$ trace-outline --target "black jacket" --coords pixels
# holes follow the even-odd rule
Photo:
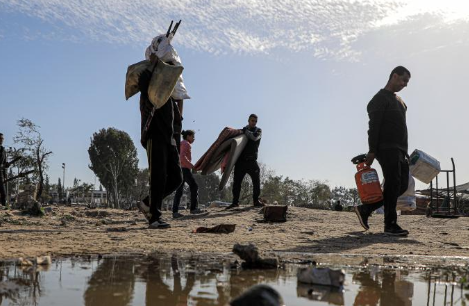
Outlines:
[[[9,165],[7,161],[6,151],[4,147],[2,146],[0,146],[0,178],[4,178],[4,177],[6,173],[6,169]]]
[[[408,147],[408,134],[406,122],[406,115],[407,107],[400,97],[389,91],[382,88],[372,99],[368,104],[367,109],[369,117],[369,126],[368,135],[369,151],[378,155],[380,150],[393,149],[399,149],[407,155]]]
[[[238,159],[238,161],[256,161],[258,157],[258,150],[260,143],[262,135],[262,131],[260,128],[256,127],[251,129],[247,126],[243,128],[244,135],[245,133],[246,137],[247,135],[248,141],[244,149],[240,155]]]
[[[169,144],[176,145],[175,141],[173,137],[174,129],[173,125],[177,124],[181,125],[181,118],[178,107],[171,97],[168,102],[160,108],[156,110],[152,113],[153,109],[153,105],[150,101],[148,95],[148,88],[152,75],[152,71],[146,70],[141,73],[139,80],[139,88],[141,93],[140,98],[141,124],[141,143],[144,148],[146,148],[146,143],[149,138]]]

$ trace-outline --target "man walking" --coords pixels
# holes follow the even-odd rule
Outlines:
[[[159,109],[155,109],[148,96],[148,88],[152,74],[151,70],[146,70],[140,74],[139,80],[141,120],[141,143],[147,152],[150,176],[149,182],[150,188],[150,195],[140,203],[139,207],[149,220],[149,227],[157,229],[170,227],[170,225],[161,218],[162,214],[161,212],[163,199],[169,195],[181,185],[182,181],[182,175],[179,160],[179,156],[174,137],[174,120],[179,114],[178,106],[171,96],[166,103]],[[156,61],[156,57],[153,53],[150,58],[152,62]]]
[[[261,207],[265,205],[259,201],[260,189],[260,170],[257,161],[260,142],[262,135],[262,131],[257,125],[258,118],[256,114],[251,114],[248,119],[248,125],[242,129],[248,140],[246,146],[240,155],[235,165],[232,194],[233,192],[233,200],[231,205],[225,209],[230,209],[239,206],[239,200],[241,189],[242,180],[246,174],[249,174],[251,178],[253,186],[253,201],[254,207]]]
[[[407,236],[409,232],[401,228],[397,223],[397,216],[396,207],[398,197],[406,191],[408,187],[408,183],[409,167],[407,158],[408,156],[408,135],[406,121],[406,116],[407,106],[400,97],[395,94],[407,86],[411,76],[409,70],[402,66],[398,66],[392,70],[388,81],[384,89],[382,89],[372,98],[367,107],[369,118],[369,125],[368,136],[369,150],[366,160],[366,165],[371,165],[376,157],[381,166],[385,182],[384,185],[384,200],[377,203],[364,205],[355,207],[355,211],[362,226],[367,230],[369,229],[368,223],[368,219],[373,211],[384,205],[385,216],[384,217],[384,233],[390,235]]]

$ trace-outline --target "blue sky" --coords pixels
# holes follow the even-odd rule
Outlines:
[[[145,49],[155,35],[165,31],[171,19],[183,21],[173,43],[183,60],[185,84],[192,99],[185,102],[184,128],[197,130],[193,153],[195,161],[203,154],[224,126],[243,127],[250,113],[257,113],[264,134],[260,149],[260,160],[279,174],[293,178],[326,180],[332,185],[354,186],[354,167],[350,162],[351,157],[367,151],[367,102],[385,84],[391,69],[402,64],[412,72],[410,83],[400,94],[407,104],[410,151],[419,148],[440,160],[443,168],[449,168],[451,156],[456,160],[458,184],[469,181],[468,130],[465,126],[469,107],[465,101],[469,47],[469,5],[462,1],[393,1],[377,0],[363,1],[341,0],[317,1],[184,1],[104,0],[98,1],[0,0],[0,129],[6,136],[5,146],[10,146],[17,130],[16,121],[22,117],[30,119],[41,127],[46,147],[54,152],[49,162],[51,182],[62,176],[61,162],[67,163],[66,185],[71,185],[74,177],[93,184],[95,175],[88,168],[89,160],[87,151],[92,134],[102,128],[113,127],[129,132],[139,151],[140,167],[147,167],[145,152],[139,144],[140,119],[137,96],[125,102],[124,85],[127,66],[143,59]]]

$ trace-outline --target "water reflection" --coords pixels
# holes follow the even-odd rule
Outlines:
[[[346,269],[346,283],[343,289],[298,284],[296,280],[297,265],[287,265],[284,269],[261,271],[243,271],[230,269],[229,264],[214,258],[206,258],[167,256],[124,258],[105,258],[98,261],[68,260],[62,262],[58,261],[50,266],[50,271],[38,269],[34,267],[20,268],[12,264],[0,264],[0,305],[84,305],[88,306],[177,305],[196,305],[201,306],[228,305],[230,300],[240,295],[251,286],[261,283],[267,284],[279,291],[287,305],[405,305],[466,305],[468,291],[461,286],[461,281],[469,278],[466,270],[407,271],[400,269],[384,269],[376,267]]]
[[[400,270],[383,270],[377,273],[376,269],[369,270],[371,271],[355,273],[353,276],[353,281],[361,285],[354,301],[354,305],[371,305],[369,306],[380,305],[384,306],[393,305],[412,306],[412,298],[414,295],[414,284],[404,279],[408,276],[407,272]]]

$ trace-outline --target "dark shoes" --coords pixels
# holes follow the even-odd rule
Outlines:
[[[365,230],[368,230],[369,228],[368,222],[369,214],[365,213],[363,210],[362,206],[355,206],[354,209],[356,214],[358,218],[360,223]]]
[[[399,236],[407,236],[409,233],[409,231],[402,229],[399,225],[395,224],[391,224],[393,225],[385,226],[384,232],[386,235]]]
[[[254,207],[259,207],[257,208],[264,207],[265,205],[265,204],[258,200],[259,201],[256,201],[252,204],[254,204]]]
[[[200,208],[196,208],[196,209],[190,211],[190,214],[194,215],[203,214],[209,213],[207,211],[199,209]]]
[[[184,217],[184,215],[178,212],[174,212],[172,215],[173,219],[175,219],[179,218]]]
[[[150,222],[149,228],[152,229],[161,229],[170,228],[171,226],[163,220],[161,219],[159,219],[155,221],[151,223]]]
[[[225,210],[229,210],[230,209],[239,207],[239,204],[236,204],[234,203],[225,208]]]

